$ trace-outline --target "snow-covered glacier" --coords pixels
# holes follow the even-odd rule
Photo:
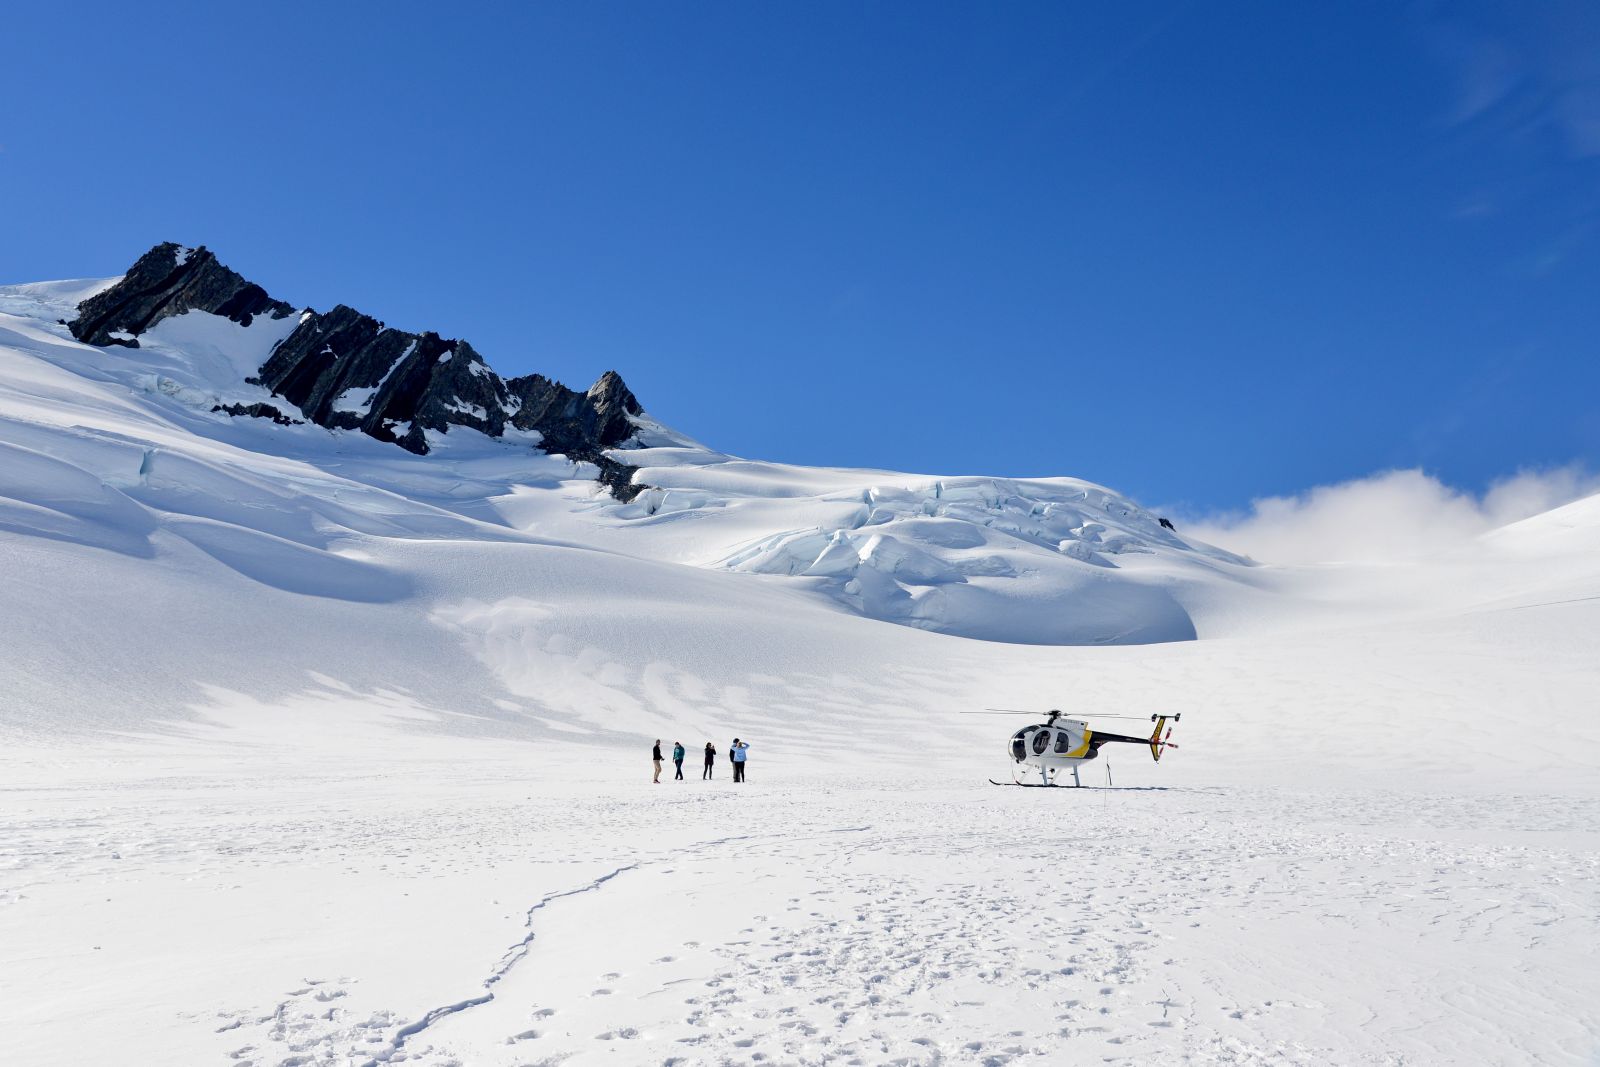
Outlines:
[[[1114,490],[1081,480],[799,467],[725,455],[666,422],[614,374],[575,390],[537,375],[504,379],[467,343],[278,301],[197,250],[170,245],[124,279],[0,286],[0,1061],[9,1063],[462,1064],[1584,1063],[1600,1046],[1589,959],[1600,912],[1600,722],[1586,712],[1600,681],[1600,497],[1579,501],[1408,563],[1281,567],[1200,542]],[[1173,752],[1099,760],[1082,791],[1005,789],[1009,733],[1051,707],[1088,719],[1183,712]],[[685,780],[650,781],[655,739],[689,749]],[[727,781],[727,743],[750,742],[749,782]]]
[[[81,395],[70,432],[54,443],[38,438],[37,399],[14,390],[7,406],[34,429],[11,435],[99,481],[147,517],[185,514],[184,501],[231,500],[229,515],[208,516],[235,529],[199,534],[205,543],[244,546],[288,521],[275,488],[261,485],[260,470],[296,465],[296,496],[322,526],[289,541],[319,553],[340,536],[378,533],[369,523],[336,518],[350,499],[387,493],[391,536],[435,536],[444,511],[474,540],[559,540],[650,560],[788,578],[794,590],[864,616],[960,636],[1036,644],[1119,644],[1193,639],[1198,633],[1193,607],[1217,584],[1249,582],[1249,560],[1185,538],[1131,501],[1099,485],[1067,478],[1019,480],[801,468],[728,457],[660,424],[629,396],[619,429],[564,451],[543,432],[513,425],[523,404],[469,347],[372,324],[355,339],[309,325],[317,313],[254,297],[259,314],[225,315],[252,287],[206,253],[163,244],[139,261],[140,284],[128,279],[13,287],[0,293],[13,333],[15,358],[37,363],[35,372],[103,389]],[[431,351],[426,390],[399,415],[376,408],[409,375],[419,342]],[[289,343],[307,352],[324,345],[320,363],[301,356],[275,377],[262,371],[282,362]],[[332,575],[351,569],[288,549],[278,555]],[[610,492],[591,484],[596,460],[609,463]],[[460,359],[468,369],[441,379],[437,367]],[[286,390],[311,375],[293,403],[263,378]],[[199,255],[210,274],[190,278]],[[410,449],[377,448],[366,437]],[[417,413],[439,412],[426,427]]]

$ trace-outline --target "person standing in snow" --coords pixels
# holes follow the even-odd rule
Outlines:
[[[712,743],[709,740],[706,744],[704,752],[704,766],[702,778],[704,780],[712,779],[713,775],[713,767],[716,756],[716,751]]]
[[[730,753],[730,760],[733,764],[734,772],[734,782],[745,782],[745,774],[748,745],[735,738]]]
[[[652,755],[654,767],[654,774],[653,783],[659,784],[663,758],[661,748],[661,743],[658,738],[654,744]]]
[[[679,742],[675,741],[672,756],[676,771],[675,776],[675,780],[683,780],[684,778],[682,765],[686,754],[684,746]]]

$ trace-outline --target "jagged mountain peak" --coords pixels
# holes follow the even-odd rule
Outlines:
[[[200,309],[249,327],[256,315],[268,314],[277,319],[294,313],[292,305],[271,298],[265,290],[223,265],[210,250],[202,246],[190,249],[173,242],[160,243],[141,256],[117,284],[81,302],[77,319],[68,324],[75,337],[90,344],[138,347],[137,336],[164,318]]]
[[[326,312],[300,308],[298,324],[275,344],[249,381],[292,405],[305,420],[332,429],[356,430],[422,455],[428,453],[427,431],[445,433],[461,425],[498,438],[510,428],[539,434],[542,449],[598,466],[600,479],[619,499],[629,500],[643,487],[632,485],[633,468],[608,457],[605,451],[625,444],[636,432],[631,417],[643,414],[643,407],[616,371],[608,370],[584,393],[538,374],[503,380],[467,341],[396,329],[348,305],[338,304]],[[209,249],[166,242],[149,249],[117,283],[83,301],[68,329],[89,345],[139,347],[138,337],[164,320],[194,312],[217,315],[249,328],[260,315],[279,322],[298,311],[221,263]],[[274,403],[264,402],[215,408],[229,414],[295,421]]]

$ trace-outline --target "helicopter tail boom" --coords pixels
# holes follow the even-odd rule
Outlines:
[[[1151,719],[1157,723],[1149,740],[1149,744],[1153,760],[1159,762],[1163,750],[1168,747],[1177,748],[1169,739],[1173,728],[1166,724],[1169,716],[1163,715],[1153,715]],[[1181,714],[1171,716],[1174,723],[1181,718]]]

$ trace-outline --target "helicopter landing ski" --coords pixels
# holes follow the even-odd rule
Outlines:
[[[1010,786],[1028,788],[1053,788],[1073,789],[1086,787],[1081,781],[1078,766],[1071,767],[1072,779],[1071,783],[1056,782],[1057,768],[1049,768],[1043,776],[1045,780],[1037,782],[1024,781],[1015,775],[1012,782],[1001,782],[989,778],[990,784],[998,786]],[[1109,764],[1106,764],[1106,782],[1103,787],[1089,786],[1086,788],[1112,788]]]
[[[991,785],[1006,787],[1035,788],[1062,789],[1073,789],[1083,787],[1077,780],[1067,784],[1059,783],[1053,780],[1037,782],[1030,782],[1015,780],[1008,782],[995,781],[992,777],[989,781]],[[1096,788],[1091,786],[1086,788]]]

